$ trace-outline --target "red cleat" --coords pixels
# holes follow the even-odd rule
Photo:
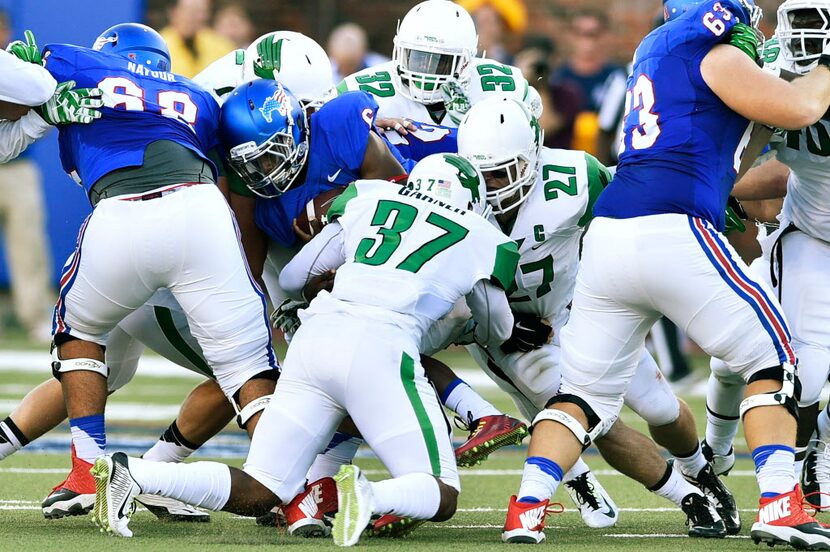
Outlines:
[[[393,538],[401,538],[411,533],[420,526],[426,522],[426,520],[415,520],[398,516],[391,514],[386,514],[381,516],[373,522],[369,529],[370,535],[374,537]]]
[[[519,444],[528,433],[526,425],[521,421],[506,415],[494,415],[483,417],[469,423],[466,427],[471,433],[467,441],[454,450],[458,467],[470,467],[481,463],[493,452],[505,446]]]
[[[309,538],[314,537],[324,537],[330,535],[330,528],[323,517],[335,514],[338,508],[336,484],[332,478],[326,477],[307,485],[304,491],[299,494],[289,503],[281,507],[290,535]]]
[[[92,464],[78,458],[73,444],[71,449],[72,469],[65,480],[53,488],[52,492],[42,501],[42,511],[45,518],[50,519],[56,519],[68,516],[85,515],[91,511],[95,502],[96,488],[95,481],[90,472]]]
[[[811,517],[803,510],[803,496],[800,488],[797,484],[792,491],[773,497],[760,499],[759,510],[755,522],[752,526],[750,533],[752,539],[756,544],[763,542],[771,546],[778,544],[789,544],[798,549],[821,550],[830,549],[830,528]]]
[[[551,513],[560,513],[565,510],[560,503],[550,504],[548,499],[537,503],[517,502],[517,498],[514,494],[510,499],[507,515],[502,535],[502,541],[508,543],[531,544],[540,544],[545,541],[544,529],[546,516]]]

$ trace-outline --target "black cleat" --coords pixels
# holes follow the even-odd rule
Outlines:
[[[696,477],[690,477],[684,474],[684,478],[704,492],[714,506],[718,514],[721,518],[729,535],[734,535],[739,533],[741,529],[741,521],[739,512],[733,495],[725,485],[715,473],[711,464],[707,464],[698,474]]]
[[[727,533],[724,523],[713,506],[705,496],[691,493],[681,501],[681,508],[687,517],[688,535],[695,538],[724,538]]]

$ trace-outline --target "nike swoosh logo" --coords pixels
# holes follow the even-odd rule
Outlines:
[[[614,518],[615,516],[613,510],[610,505],[608,505],[607,510],[600,513],[610,518]]]
[[[543,243],[540,243],[532,247],[531,248],[532,251],[534,251],[543,246],[544,245],[544,241]]]
[[[526,331],[531,332],[534,330],[532,329],[522,325],[521,322],[517,322],[516,324],[516,328],[522,330]]]
[[[342,169],[338,169],[333,175],[328,175],[327,178],[330,183],[333,183],[336,179],[340,173]]]

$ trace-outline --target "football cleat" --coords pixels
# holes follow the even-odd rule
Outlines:
[[[730,491],[715,473],[711,464],[707,464],[694,478],[680,472],[686,480],[700,489],[709,499],[714,505],[718,514],[721,518],[729,535],[739,534],[741,527],[740,515],[734,497]]]
[[[124,537],[132,537],[133,533],[128,526],[131,516],[135,509],[135,498],[142,492],[129,472],[127,455],[119,452],[111,455],[103,455],[97,458],[92,469],[92,474],[96,482],[96,499],[93,517],[93,522],[100,527],[101,531]]]
[[[390,514],[385,514],[372,521],[371,525],[368,529],[368,534],[373,537],[390,538],[399,538],[407,536],[427,521],[425,520],[415,520],[411,518],[406,518]]]
[[[570,497],[579,510],[585,524],[592,528],[605,528],[614,526],[618,522],[619,510],[617,506],[591,471],[587,471],[575,478],[565,482],[565,487]]]
[[[830,528],[821,524],[804,512],[800,487],[796,485],[792,491],[767,498],[762,497],[759,502],[759,509],[755,523],[751,526],[750,537],[757,544],[763,542],[771,546],[778,544],[789,544],[795,548],[809,550],[830,550]]]
[[[162,521],[181,522],[200,522],[204,523],[210,521],[210,514],[185,503],[174,499],[155,495],[142,494],[138,496],[136,500]]]
[[[93,509],[96,490],[95,481],[90,473],[91,464],[77,457],[73,444],[71,449],[72,469],[65,480],[53,488],[52,492],[42,501],[42,511],[45,518],[50,519],[58,519],[66,516],[85,515]]]
[[[827,510],[830,506],[830,447],[820,440],[813,440],[806,456],[801,477],[802,487],[805,500],[818,511]]]
[[[687,517],[688,536],[698,538],[724,538],[727,533],[725,525],[714,506],[705,495],[690,493],[681,500],[681,508]]]
[[[256,524],[261,526],[272,527],[283,527],[287,525],[285,516],[282,510],[282,506],[276,506],[271,511],[256,518]]]
[[[564,509],[561,504],[555,503],[551,505],[548,500],[535,503],[519,502],[514,494],[510,499],[505,523],[502,534],[502,542],[516,544],[540,544],[545,541],[544,528],[546,515],[553,513],[561,513]],[[559,508],[551,508],[553,506]]]
[[[374,509],[374,499],[371,486],[369,482],[356,465],[342,465],[334,478],[337,487],[338,511],[335,516],[332,532],[335,544],[339,546],[352,546],[356,544],[369,522]]]
[[[479,419],[465,423],[458,417],[456,418],[464,429],[470,431],[470,435],[466,442],[454,450],[458,467],[470,467],[481,463],[493,452],[505,446],[520,444],[528,432],[526,424],[514,418],[503,414],[497,415],[485,416]]]
[[[325,520],[325,516],[333,514],[338,510],[337,486],[332,478],[327,477],[310,484],[288,504],[281,506],[287,526],[287,530],[290,535],[308,538],[317,537],[327,537],[330,533],[330,529]]]
[[[701,443],[701,447],[703,455],[712,466],[715,474],[719,476],[727,476],[728,474],[734,466],[736,460],[734,450],[732,446],[726,455],[715,454],[704,438]]]

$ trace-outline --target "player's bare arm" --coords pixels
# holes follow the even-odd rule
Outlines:
[[[267,253],[267,238],[261,229],[256,225],[255,216],[256,198],[230,192],[230,205],[233,211],[240,229],[245,255],[253,276],[258,280],[262,278],[263,269]]]
[[[405,174],[405,171],[378,134],[370,131],[367,147],[361,167],[361,176],[365,179],[388,179]]]
[[[731,195],[742,201],[753,200],[764,200],[782,198],[786,194],[788,177],[790,170],[787,166],[775,159],[770,159],[759,166],[749,169],[743,177],[738,180]]]

